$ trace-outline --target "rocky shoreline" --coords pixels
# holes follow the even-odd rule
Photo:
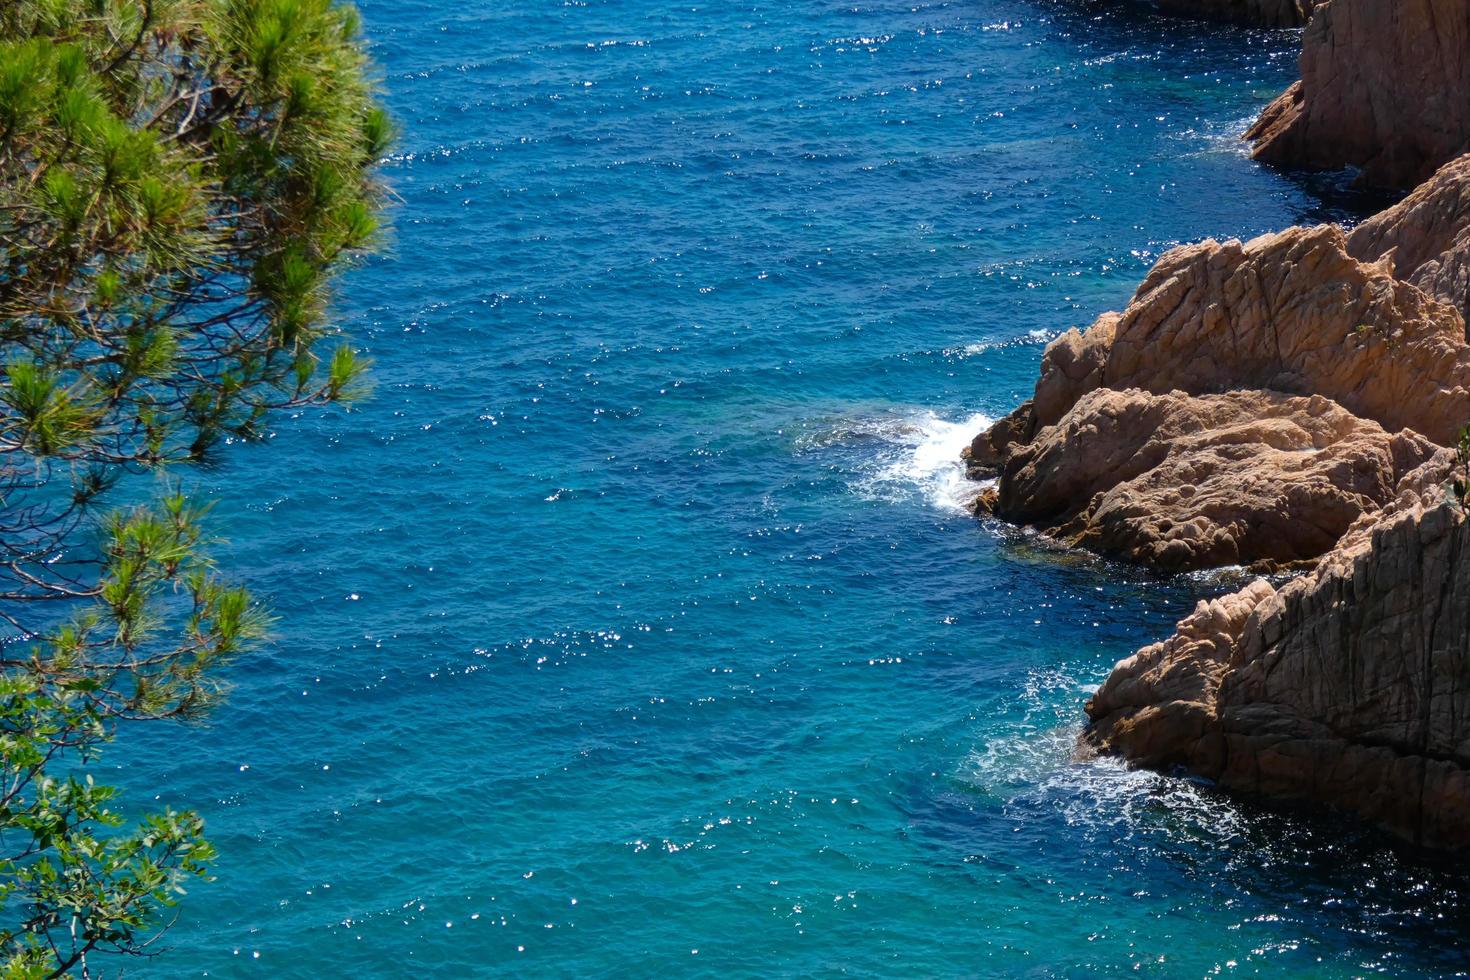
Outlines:
[[[1162,8],[1276,25],[1311,20],[1303,34],[1302,80],[1268,108],[1250,134],[1258,159],[1295,168],[1357,169],[1362,183],[1418,188],[1398,204],[1356,228],[1294,228],[1246,242],[1213,240],[1175,249],[1159,260],[1126,308],[1061,336],[1045,350],[1034,397],[975,439],[965,455],[972,476],[996,479],[976,508],[1072,545],[1167,572],[1232,565],[1302,573],[1277,585],[1263,578],[1193,611],[1169,638],[1122,661],[1088,704],[1084,747],[1156,769],[1187,771],[1231,790],[1346,810],[1420,845],[1470,851],[1470,522],[1466,515],[1461,432],[1470,421],[1470,155],[1470,36],[1470,0],[1165,3]]]

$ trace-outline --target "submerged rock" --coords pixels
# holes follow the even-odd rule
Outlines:
[[[1257,159],[1288,167],[1332,170],[1357,166],[1364,184],[1409,189],[1427,178],[1440,166],[1470,149],[1470,0],[1330,0],[1317,8],[1304,33],[1300,81],[1270,105],[1247,134]]]

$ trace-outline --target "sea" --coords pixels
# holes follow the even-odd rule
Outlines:
[[[213,880],[190,883],[173,927],[127,975],[169,977],[959,977],[1450,976],[1470,971],[1470,878],[1333,815],[1276,811],[1191,780],[1077,756],[1085,700],[1121,658],[1162,637],[1201,600],[1241,586],[1239,571],[1168,578],[1058,549],[1032,533],[972,516],[960,451],[977,432],[1029,396],[1046,342],[1126,303],[1151,265],[1175,244],[1358,218],[1369,205],[1338,177],[1287,176],[1251,161],[1240,133],[1295,77],[1300,35],[1166,19],[1127,0],[361,0],[364,27],[400,137],[380,170],[393,198],[383,248],[341,277],[331,319],[373,363],[371,396],[349,410],[315,408],[279,418],[264,443],[230,447],[212,468],[176,474],[214,506],[217,562],[275,610],[273,642],[229,667],[230,700],[201,725],[131,725],[93,771],[125,787],[124,808],[195,808],[220,852]]]

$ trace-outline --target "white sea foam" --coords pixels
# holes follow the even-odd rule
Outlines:
[[[976,413],[960,420],[946,419],[930,410],[910,416],[874,420],[868,429],[881,443],[871,462],[854,481],[854,490],[871,499],[899,501],[921,498],[939,510],[962,513],[985,485],[968,479],[960,455],[965,446],[994,421],[988,416]]]
[[[1192,156],[1220,154],[1248,157],[1251,151],[1251,144],[1240,136],[1256,122],[1255,117],[1249,116],[1240,118],[1207,120],[1190,127],[1186,127],[1170,135],[1170,139],[1187,144],[1185,155]]]
[[[1081,683],[1068,668],[1030,670],[1014,704],[1020,711],[1008,728],[974,749],[957,774],[962,781],[1002,801],[1009,812],[1051,811],[1070,824],[1111,839],[1138,831],[1161,833],[1170,838],[1224,840],[1243,834],[1248,821],[1232,803],[1194,781],[1131,768],[1115,758],[1078,758],[1082,700],[1096,685]]]
[[[1058,331],[1049,329],[1034,329],[1021,336],[995,341],[976,342],[961,347],[948,349],[944,352],[947,356],[963,358],[973,357],[993,351],[1020,346],[1031,346],[1048,343],[1058,335]]]

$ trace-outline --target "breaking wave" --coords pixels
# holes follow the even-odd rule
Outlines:
[[[994,420],[981,412],[957,419],[926,410],[908,414],[873,415],[828,422],[802,442],[801,450],[837,454],[852,492],[868,499],[893,502],[921,500],[939,510],[954,513],[964,512],[987,483],[968,479],[960,452]]]

